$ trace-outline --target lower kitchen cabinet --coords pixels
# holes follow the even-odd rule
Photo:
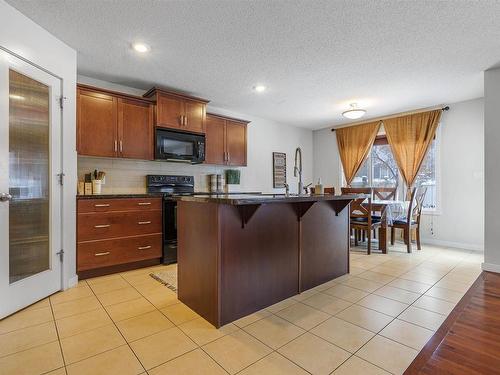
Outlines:
[[[162,221],[161,198],[144,198],[89,199],[78,199],[77,206],[77,273],[81,279],[159,263],[162,256]]]
[[[247,126],[249,122],[244,120],[240,120],[223,116],[211,114],[207,114],[206,127],[206,151],[205,164],[211,164],[237,166],[247,166]]]

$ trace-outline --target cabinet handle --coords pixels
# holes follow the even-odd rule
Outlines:
[[[138,224],[141,225],[151,224],[151,221],[139,221]]]
[[[114,152],[117,152],[117,141],[115,138],[114,143]]]
[[[183,126],[184,124],[184,116],[181,115],[180,118],[180,126]]]
[[[110,207],[110,204],[96,204],[93,206],[98,207]]]
[[[96,257],[101,256],[105,256],[110,254],[110,253],[108,250],[107,252],[95,253],[95,255]]]
[[[123,151],[123,141],[121,140],[119,141],[120,149],[121,154]]]
[[[109,224],[104,224],[102,225],[95,225],[94,228],[99,228],[97,229],[102,228],[106,228],[112,226]]]
[[[138,205],[141,206],[151,205],[151,202],[139,202]]]
[[[185,117],[185,125],[187,128],[188,124],[188,117],[187,116],[183,116]]]
[[[227,161],[230,162],[230,155],[228,151],[227,154]]]
[[[152,246],[150,245],[146,246],[142,246],[137,248],[139,250],[146,250],[152,248]]]

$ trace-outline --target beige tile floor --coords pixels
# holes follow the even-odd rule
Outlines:
[[[388,255],[374,254],[367,256],[358,247],[351,252],[351,273],[227,325],[217,330],[176,299],[177,295],[148,276],[152,270],[171,266],[160,266],[82,281],[75,288],[51,296],[0,322],[0,375],[40,374],[67,375],[202,374],[335,374],[401,374],[425,344],[479,274],[482,254],[465,251],[427,246],[421,251],[407,254],[402,245],[395,245]]]

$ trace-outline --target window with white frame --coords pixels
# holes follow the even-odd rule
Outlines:
[[[406,187],[385,135],[378,135],[368,156],[354,178],[351,184],[352,187],[397,187],[398,199],[404,199],[406,190]],[[438,151],[439,143],[439,129],[435,138],[432,142],[421,166],[420,170],[416,179],[415,186],[426,186],[427,190],[423,207],[425,212],[434,212],[438,210],[439,204],[439,155]],[[342,170],[342,181],[344,186],[346,185],[344,176]]]

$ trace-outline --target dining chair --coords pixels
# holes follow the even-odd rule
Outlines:
[[[373,198],[376,200],[396,200],[397,187],[392,188],[388,187],[375,187],[377,188],[373,188]]]
[[[366,194],[372,196],[373,190],[371,187],[356,188],[348,187],[342,187],[341,190],[342,195],[353,194]]]
[[[416,232],[417,249],[421,251],[420,230],[420,224],[424,198],[427,191],[427,187],[419,187],[412,190],[406,219],[400,220],[394,220],[390,226],[391,228],[391,245],[394,245],[395,239],[395,229],[402,229],[405,243],[407,246],[407,252],[412,253],[411,236],[411,230],[415,228]]]
[[[325,187],[324,190],[324,194],[328,194],[335,195],[335,188],[333,187]],[[311,194],[314,194],[315,192],[315,187],[311,187],[310,190]]]
[[[355,246],[359,245],[358,244],[358,237],[355,231],[365,231],[367,234],[367,252],[369,256],[371,253],[371,234],[372,230],[380,227],[381,223],[379,220],[374,220],[371,215],[372,209],[371,197],[361,197],[353,200],[350,205],[350,221],[351,227],[355,232]],[[369,201],[366,205],[365,201]]]

